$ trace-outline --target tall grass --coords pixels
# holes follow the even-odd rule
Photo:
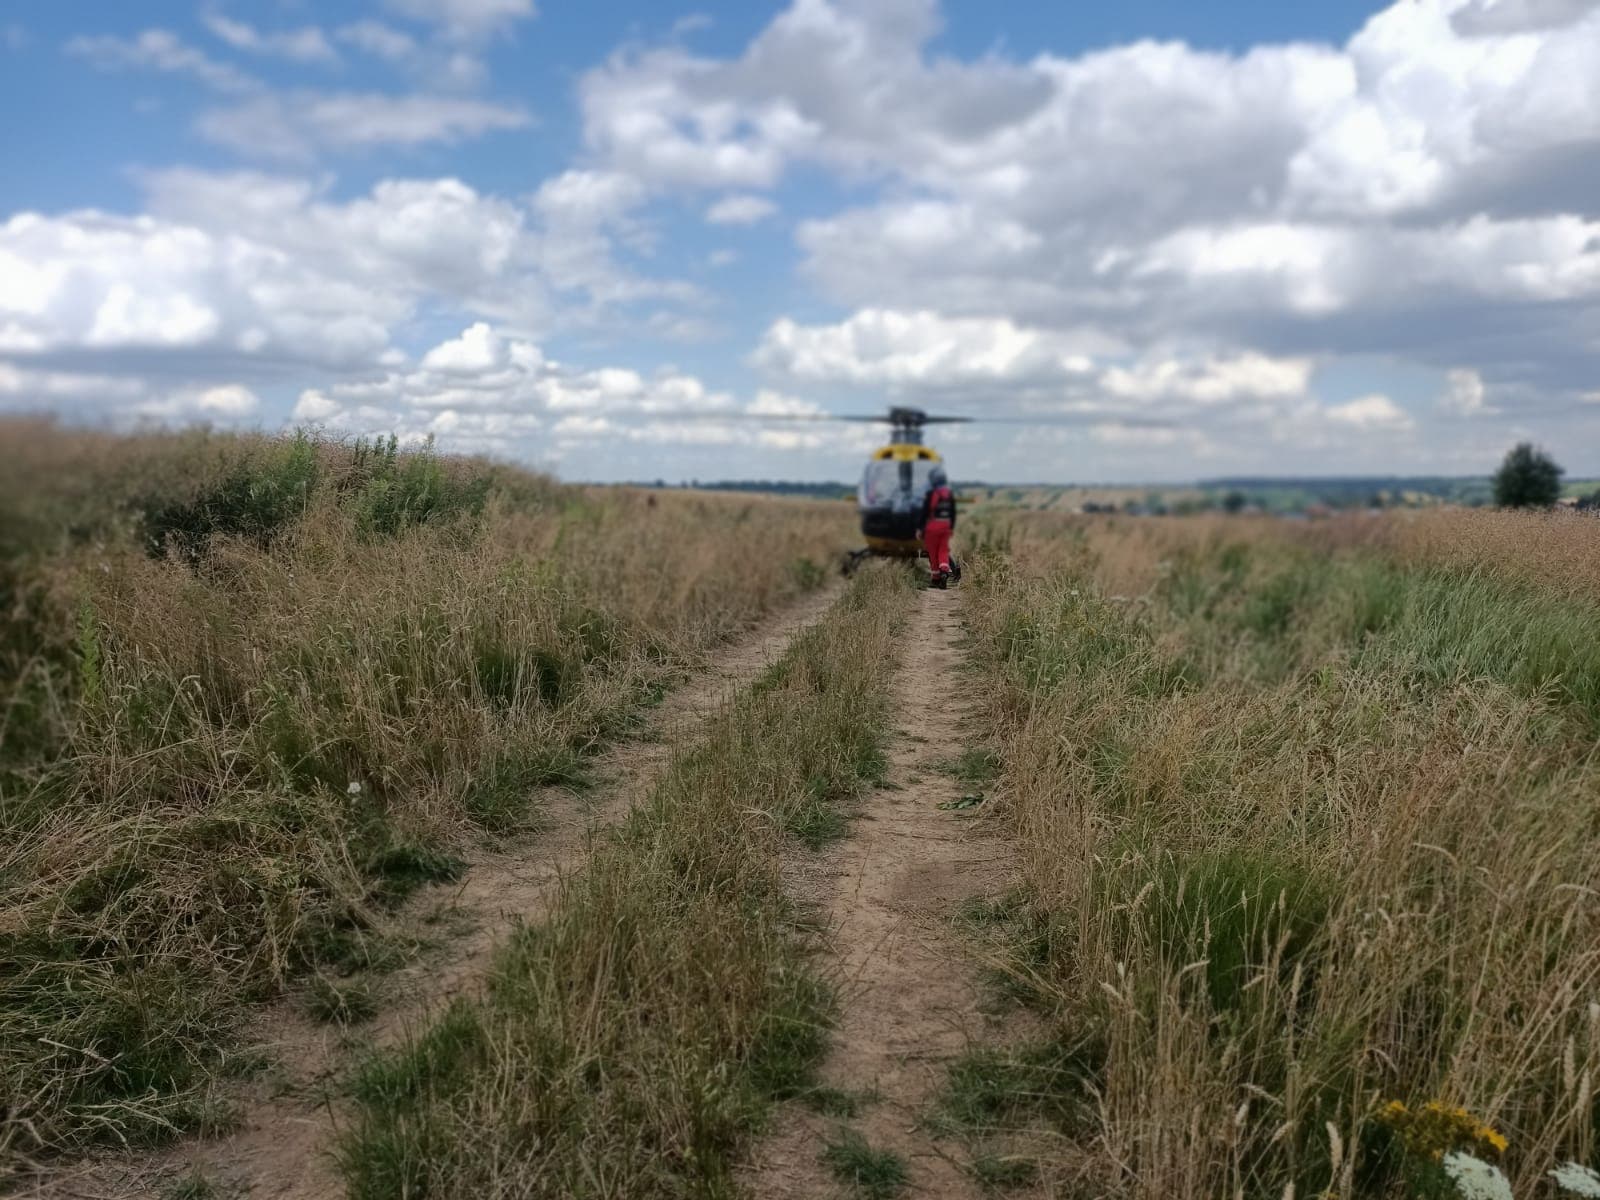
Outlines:
[[[807,586],[848,528],[832,506],[566,488],[501,466],[376,446],[197,434],[119,439],[8,425],[7,457],[20,468],[0,499],[10,523],[0,568],[0,1040],[0,1175],[31,1156],[91,1141],[158,1137],[208,1120],[205,1098],[242,1005],[270,996],[310,964],[363,961],[376,913],[424,881],[454,877],[468,836],[538,825],[537,788],[581,778],[585,756],[716,644]]]
[[[1025,891],[1008,939],[1015,981],[1090,1068],[1064,1074],[1067,1150],[1050,1166],[1058,1184],[1116,1197],[1331,1195],[1381,1197],[1450,1194],[1430,1149],[1497,1152],[1487,1129],[1509,1138],[1504,1167],[1523,1196],[1560,1160],[1592,1160],[1600,1132],[1600,833],[1597,829],[1600,607],[1470,545],[1482,523],[1461,525],[1465,547],[1444,554],[1433,529],[1412,555],[1404,530],[1333,549],[1316,529],[1300,534],[1214,522],[1108,523],[1024,532],[1047,564],[974,571],[973,620],[997,685],[991,713],[1004,764],[1000,786],[1023,848]],[[1408,1147],[1400,1113],[1436,1113],[1433,1145]],[[1538,536],[1542,519],[1525,517],[1524,537]]]
[[[880,771],[886,695],[881,667],[907,583],[903,573],[886,569],[859,577],[840,609],[798,641],[784,660],[715,722],[704,744],[678,754],[655,793],[562,889],[548,922],[523,929],[502,955],[485,1000],[461,1003],[400,1053],[371,1062],[357,1085],[365,1113],[344,1143],[342,1160],[353,1197],[732,1195],[733,1154],[773,1101],[802,1089],[822,1048],[830,995],[809,969],[779,877],[781,851],[816,821],[816,809],[837,807]]]

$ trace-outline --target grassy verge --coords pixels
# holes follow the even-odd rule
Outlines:
[[[340,1154],[353,1197],[730,1195],[733,1153],[775,1100],[804,1093],[822,1048],[831,1004],[829,990],[810,968],[779,878],[780,855],[819,823],[815,811],[845,804],[883,769],[879,743],[887,716],[883,670],[906,585],[904,574],[883,569],[860,577],[833,613],[796,642],[784,659],[717,720],[702,744],[677,756],[652,797],[561,891],[549,920],[524,930],[502,954],[486,1001],[460,1004],[401,1052],[370,1063],[356,1085],[363,1112]]]
[[[240,1011],[315,970],[335,986],[313,985],[310,1003],[345,1021],[371,1010],[358,975],[401,957],[375,934],[383,911],[422,884],[457,877],[469,838],[537,827],[540,787],[581,783],[587,756],[720,642],[810,586],[847,525],[833,506],[564,487],[501,465],[371,445],[200,434],[122,438],[2,425],[11,473],[0,494],[0,1181],[30,1158],[90,1143],[160,1138],[220,1119],[210,1098]]]
[[[1002,767],[997,786],[1023,846],[1024,892],[988,922],[1011,986],[1046,1017],[1046,1037],[995,1062],[968,1061],[952,1080],[952,1109],[979,1130],[1048,1126],[1057,1136],[1044,1171],[1059,1185],[1106,1196],[1325,1195],[1370,1197],[1455,1195],[1440,1159],[1460,1150],[1497,1162],[1520,1194],[1533,1195],[1559,1162],[1593,1160],[1600,1137],[1600,827],[1596,827],[1600,605],[1486,561],[1484,550],[1444,554],[1438,526],[1413,557],[1399,534],[1331,547],[1321,531],[1232,536],[1218,522],[1064,526],[1028,542],[1038,555],[976,572],[969,613],[994,686],[990,717]],[[1026,1076],[1028,1104],[1013,1106],[994,1080]]]

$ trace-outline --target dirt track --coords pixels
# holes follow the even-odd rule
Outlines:
[[[896,729],[889,748],[889,789],[874,792],[845,842],[802,871],[793,888],[799,898],[827,909],[833,931],[830,956],[841,983],[842,1016],[821,1074],[824,1085],[875,1096],[853,1120],[824,1117],[791,1103],[777,1116],[774,1135],[759,1147],[744,1182],[759,1200],[847,1196],[821,1158],[825,1142],[842,1124],[857,1128],[873,1148],[897,1152],[909,1169],[909,1194],[956,1198],[979,1196],[953,1145],[936,1139],[921,1126],[945,1081],[945,1065],[983,1032],[978,985],[947,920],[962,900],[1003,890],[1008,854],[984,833],[985,821],[937,805],[961,796],[961,785],[939,766],[961,752],[974,703],[967,675],[960,671],[960,591],[920,592],[893,683]]]
[[[342,1112],[337,1080],[352,1060],[354,1047],[384,1046],[424,1024],[432,1010],[480,986],[493,954],[517,922],[539,918],[557,880],[580,866],[596,833],[620,819],[648,791],[674,751],[688,741],[731,693],[751,682],[803,630],[822,616],[838,593],[829,588],[781,612],[743,638],[713,654],[710,666],[670,693],[651,714],[640,738],[616,746],[594,760],[597,786],[581,796],[553,791],[543,798],[546,829],[515,852],[475,855],[462,884],[418,897],[402,914],[401,922],[431,922],[451,930],[447,944],[385,980],[385,1007],[352,1044],[335,1026],[314,1022],[286,1003],[264,1015],[251,1037],[275,1062],[272,1084],[258,1083],[241,1097],[237,1131],[215,1141],[186,1141],[171,1150],[144,1156],[121,1155],[75,1164],[23,1188],[18,1196],[118,1200],[156,1196],[194,1166],[253,1198],[293,1197],[297,1200],[333,1200],[345,1191],[329,1154]]]

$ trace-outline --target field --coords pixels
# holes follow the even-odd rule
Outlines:
[[[1260,517],[1086,517],[985,503],[957,535],[968,571],[959,591],[928,590],[915,569],[877,563],[845,583],[828,568],[853,533],[846,505],[679,490],[571,488],[499,465],[363,444],[196,434],[117,438],[16,423],[0,429],[11,471],[0,491],[0,1104],[0,1187],[43,1196],[685,1196],[1364,1197],[1599,1194],[1600,1073],[1600,560],[1587,517],[1443,509],[1295,523]]]

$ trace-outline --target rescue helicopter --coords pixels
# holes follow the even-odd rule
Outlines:
[[[857,509],[864,546],[844,553],[840,570],[849,576],[868,558],[919,559],[925,552],[920,530],[932,470],[945,462],[939,452],[925,443],[924,430],[929,425],[982,423],[1024,426],[1077,426],[1094,423],[1140,428],[1169,428],[1170,421],[1093,412],[1017,413],[986,415],[980,418],[955,415],[931,415],[916,407],[894,405],[882,414],[845,414],[814,412],[782,413],[725,413],[685,412],[651,414],[689,420],[726,420],[732,418],[774,423],[849,422],[883,423],[891,427],[888,443],[871,452],[857,489]],[[961,568],[954,555],[950,557],[952,581],[960,582]]]
[[[924,443],[924,429],[927,425],[969,423],[972,418],[960,416],[931,416],[918,408],[895,406],[884,416],[850,416],[842,419],[887,422],[890,427],[889,443],[874,451],[865,466],[856,497],[864,547],[846,552],[840,568],[848,576],[869,556],[914,560],[925,551],[920,534],[921,512],[930,487],[929,474],[944,461],[937,451]],[[959,582],[961,573],[959,562],[951,556],[951,579]]]

